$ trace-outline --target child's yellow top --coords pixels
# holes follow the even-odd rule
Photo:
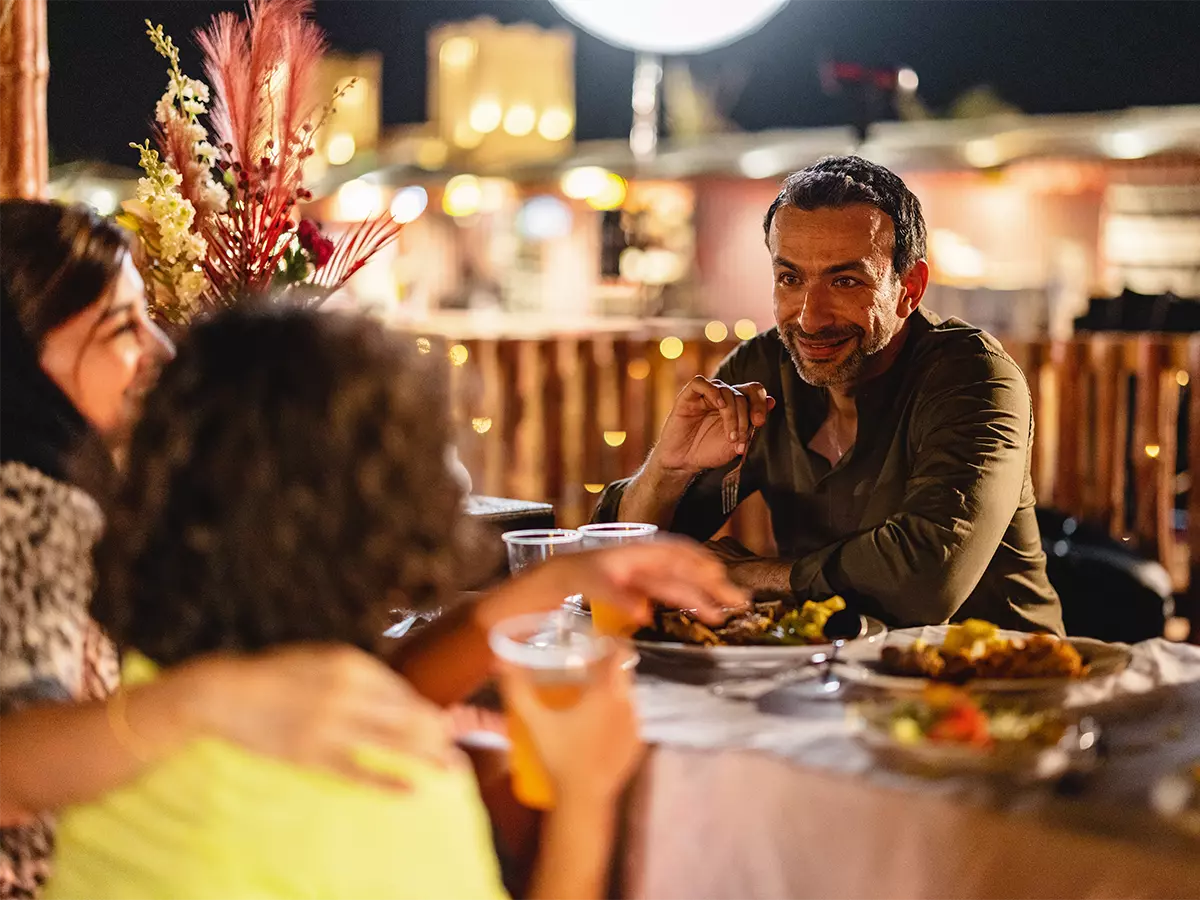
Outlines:
[[[411,792],[395,793],[255,754],[221,740],[203,738],[145,771],[138,779],[89,803],[69,808],[59,820],[55,867],[44,897],[92,899],[287,898],[412,898],[416,900],[505,897],[486,815],[469,768],[445,772],[416,759],[373,750],[362,757],[374,768],[403,775],[412,785]],[[125,683],[154,679],[154,667],[136,656],[125,667]]]

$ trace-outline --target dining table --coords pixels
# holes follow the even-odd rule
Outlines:
[[[1128,665],[1119,673],[1071,685],[1060,700],[1064,707],[1100,722],[1106,750],[1101,763],[1080,776],[1039,780],[960,774],[912,774],[884,765],[860,739],[861,720],[852,713],[864,694],[851,690],[831,699],[810,700],[792,684],[763,679],[762,690],[729,690],[726,682],[645,659],[635,685],[644,738],[653,747],[631,791],[623,836],[615,863],[616,895],[631,898],[994,898],[1200,897],[1200,834],[1156,810],[1155,799],[1163,781],[1200,760],[1200,648],[1156,639],[1131,646]],[[885,642],[940,641],[945,627],[891,632]]]

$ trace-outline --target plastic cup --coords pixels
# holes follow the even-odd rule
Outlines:
[[[594,665],[611,651],[611,642],[581,625],[581,618],[564,610],[547,615],[539,614],[521,616],[501,621],[489,632],[489,645],[497,657],[531,674],[539,700],[552,708],[565,709],[577,703],[593,676]],[[553,808],[555,801],[553,785],[536,751],[528,727],[511,709],[505,708],[510,742],[510,763],[514,796],[523,806],[544,811]]]
[[[659,527],[652,524],[619,522],[595,524],[582,526],[579,530],[583,536],[582,549],[597,549],[631,543],[647,542],[655,539]],[[628,637],[636,631],[640,623],[626,612],[625,608],[614,605],[603,598],[587,598],[590,605],[594,629],[600,634],[618,637]],[[649,598],[644,600],[645,608],[649,609]]]
[[[580,550],[583,537],[579,531],[571,529],[530,529],[506,532],[501,536],[507,548],[510,573],[514,575],[555,555]]]

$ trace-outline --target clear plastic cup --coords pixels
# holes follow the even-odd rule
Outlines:
[[[619,522],[594,524],[582,526],[579,530],[583,536],[582,549],[598,549],[630,543],[654,541],[659,528],[652,524]],[[601,634],[627,638],[639,628],[639,622],[628,614],[624,608],[618,607],[601,597],[584,598],[590,605],[594,628]],[[649,609],[649,597],[644,600],[645,609]]]
[[[506,532],[501,536],[507,548],[510,573],[514,575],[557,554],[577,551],[581,548],[583,537],[579,531],[571,529],[530,529]]]
[[[580,617],[564,610],[549,614],[524,615],[501,621],[489,632],[489,644],[496,657],[529,672],[540,700],[551,708],[565,709],[578,702],[585,687],[591,682],[596,664],[612,650],[612,642],[592,631]],[[514,796],[526,807],[543,810],[552,809],[555,801],[553,786],[535,749],[528,728],[511,710],[506,709],[510,745],[510,759]]]

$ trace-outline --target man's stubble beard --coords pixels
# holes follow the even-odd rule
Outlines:
[[[814,341],[837,339],[844,329],[828,330],[810,336],[795,326],[786,326],[779,329],[782,340],[801,379],[816,387],[836,387],[852,383],[858,379],[870,358],[885,348],[898,330],[899,317],[892,312],[889,329],[879,328],[874,337],[869,338],[865,330],[858,326],[848,326],[846,330],[852,331],[857,342],[849,354],[840,361],[823,363],[805,359],[797,350],[797,339],[802,336]]]

